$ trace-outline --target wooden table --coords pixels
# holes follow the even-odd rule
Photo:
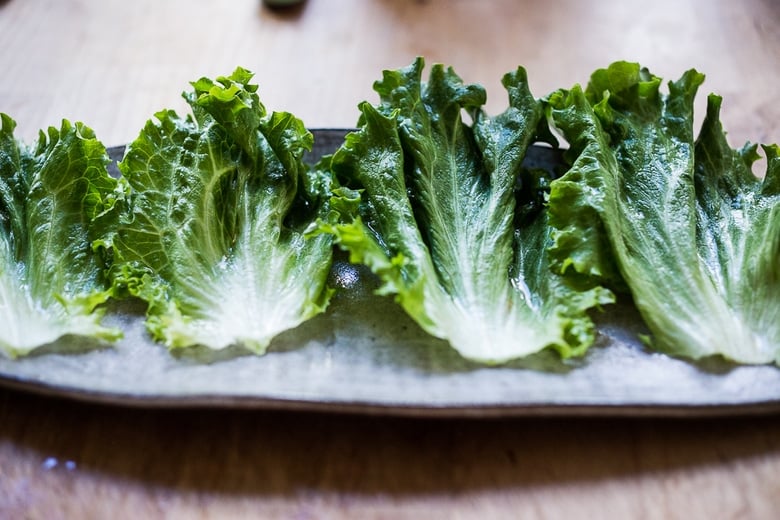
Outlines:
[[[0,390],[0,518],[427,518],[777,518],[780,513],[780,417],[663,420],[615,418],[537,418],[490,420],[438,420],[233,410],[145,410],[85,404]],[[237,64],[253,70],[268,108],[293,111],[311,127],[354,126],[359,100],[377,100],[370,88],[383,69],[405,66],[417,55],[453,66],[466,81],[483,83],[489,91],[488,111],[497,112],[505,105],[500,76],[519,65],[526,66],[535,95],[586,81],[591,71],[619,58],[640,62],[668,80],[693,66],[709,75],[703,89],[724,95],[723,120],[733,144],[780,141],[780,3],[770,0],[729,1],[683,0],[644,2],[591,1],[474,1],[310,0],[301,8],[273,13],[256,0],[207,1],[7,0],[0,2],[0,107],[18,121],[17,136],[31,142],[39,128],[58,123],[62,117],[85,121],[108,146],[132,140],[147,118],[164,106],[184,110],[179,94],[196,77],[229,73]]]

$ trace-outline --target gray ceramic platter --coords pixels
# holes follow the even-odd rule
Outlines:
[[[500,367],[486,367],[463,360],[445,342],[428,337],[392,300],[372,294],[377,282],[369,273],[337,257],[330,281],[341,288],[326,313],[276,338],[266,356],[253,356],[236,348],[216,353],[197,348],[173,354],[149,339],[143,325],[143,306],[137,302],[120,302],[107,313],[106,322],[121,326],[126,337],[113,347],[85,349],[76,339],[66,339],[31,356],[13,361],[0,357],[0,385],[48,395],[128,406],[161,407],[231,407],[422,416],[475,417],[550,415],[691,416],[772,413],[780,412],[780,369],[773,366],[738,366],[715,360],[694,363],[647,351],[637,337],[645,330],[633,305],[625,301],[594,314],[599,331],[597,342],[583,359],[563,362],[553,353],[543,353]],[[332,151],[343,140],[344,130],[315,130],[316,156]],[[527,162],[552,169],[559,158],[551,149],[533,147]],[[113,158],[121,157],[122,147],[109,149]]]

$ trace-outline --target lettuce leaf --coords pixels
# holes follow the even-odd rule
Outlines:
[[[343,224],[322,224],[350,254],[352,261],[367,264],[382,280],[381,294],[392,294],[409,315],[428,333],[447,340],[464,357],[487,363],[500,363],[553,347],[564,357],[581,355],[594,340],[594,327],[585,310],[613,299],[609,292],[599,287],[574,285],[551,269],[547,248],[552,242],[543,199],[550,180],[546,173],[525,171],[520,167],[527,150],[537,135],[537,128],[544,123],[542,106],[529,92],[525,71],[521,68],[503,78],[511,106],[502,114],[491,119],[481,109],[486,97],[481,86],[464,84],[454,72],[439,65],[433,66],[427,84],[420,83],[424,60],[418,59],[408,68],[385,72],[383,79],[374,85],[382,100],[378,108],[363,102],[359,131],[349,135],[329,163],[340,182],[360,198],[358,214]],[[472,126],[461,120],[464,110],[472,116]],[[519,178],[523,187],[516,192]]]
[[[267,112],[260,101],[248,71],[239,68],[229,77],[203,78],[192,83],[193,91],[183,94],[194,114],[183,119],[171,110],[158,112],[127,150],[119,168],[133,190],[131,202],[115,234],[109,239],[114,249],[113,277],[116,287],[148,302],[147,327],[154,338],[173,348],[202,345],[215,350],[238,344],[256,353],[264,353],[273,337],[323,311],[330,297],[326,282],[332,258],[332,239],[328,236],[305,237],[305,230],[315,219],[328,217],[330,190],[329,172],[308,169],[301,156],[312,147],[312,137],[300,120],[285,112]]]
[[[41,131],[36,146],[29,147],[14,138],[15,122],[5,114],[0,114],[0,313],[0,354],[12,357],[23,355],[68,335],[90,337],[102,342],[111,342],[121,337],[121,331],[100,325],[104,309],[97,307],[110,297],[111,293],[104,276],[105,260],[102,249],[93,250],[93,241],[111,225],[105,215],[122,195],[121,185],[107,174],[106,166],[109,161],[104,146],[96,139],[92,130],[82,124],[63,121],[59,129],[52,127],[46,132]]]
[[[720,98],[711,94],[708,99],[707,114],[698,138],[694,140],[693,104],[704,75],[692,70],[668,85],[668,95],[660,91],[661,80],[634,63],[619,62],[594,73],[585,92],[579,87],[555,92],[547,98],[549,117],[570,143],[568,172],[553,184],[550,197],[551,222],[557,227],[553,252],[562,267],[596,279],[626,285],[652,334],[651,345],[665,352],[697,359],[717,355],[742,363],[780,362],[780,165],[777,146],[765,146],[767,170],[763,181],[753,175],[751,167],[758,156],[754,144],[735,151],[729,147],[719,120]]]

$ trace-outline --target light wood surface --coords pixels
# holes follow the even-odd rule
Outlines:
[[[425,420],[251,411],[145,410],[82,404],[0,390],[0,519],[10,518],[317,518],[780,518],[780,416],[691,420],[604,419]],[[418,55],[453,66],[465,80],[487,86],[491,113],[504,109],[500,76],[520,65],[526,66],[535,95],[586,81],[591,71],[618,59],[638,61],[660,76],[673,80],[691,66],[708,75],[701,94],[713,91],[724,96],[723,119],[732,144],[780,141],[780,3],[769,0],[558,1],[308,0],[301,9],[270,12],[257,0],[206,1],[202,0],[6,0],[0,2],[0,109],[18,120],[18,136],[29,141],[43,128],[65,118],[87,122],[107,145],[127,143],[155,111],[168,106],[184,112],[179,95],[196,77],[229,73],[238,64],[255,72],[263,101],[271,109],[293,111],[311,127],[354,126],[358,101],[376,99],[370,87],[384,69],[405,66]]]

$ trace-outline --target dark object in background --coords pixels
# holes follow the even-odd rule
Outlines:
[[[263,0],[263,3],[268,7],[274,9],[279,9],[301,5],[305,0]]]

